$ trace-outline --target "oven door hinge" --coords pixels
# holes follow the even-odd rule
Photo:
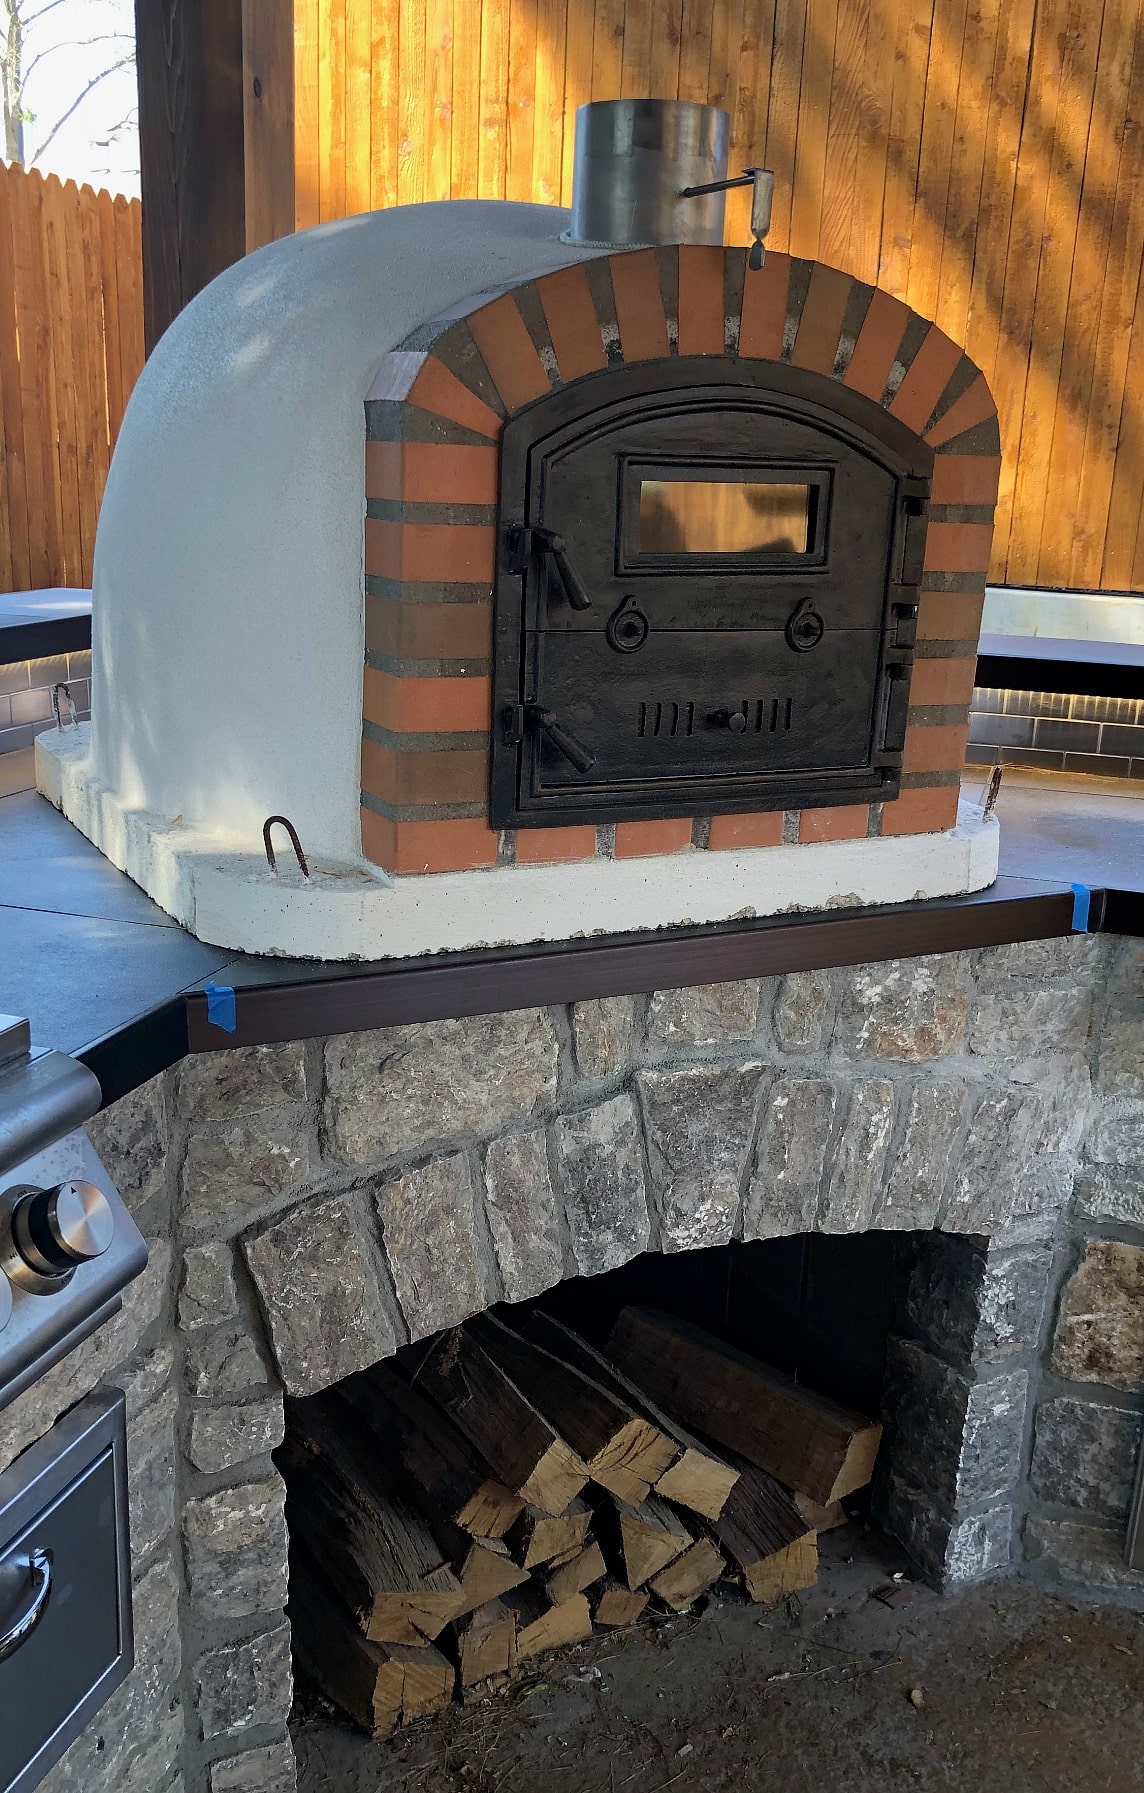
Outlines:
[[[509,704],[504,706],[501,712],[503,739],[505,746],[517,746],[523,741],[525,729],[525,709],[523,704]]]
[[[911,477],[899,481],[900,516],[898,548],[899,564],[899,584],[909,587],[918,587],[922,576],[928,527],[929,502],[932,486],[929,478]]]
[[[876,738],[876,751],[878,755],[900,756],[904,748],[909,701],[911,666],[906,663],[888,665],[884,669]]]

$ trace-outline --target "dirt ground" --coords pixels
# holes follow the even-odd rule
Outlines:
[[[907,1603],[892,1607],[871,1596],[905,1565],[853,1524],[825,1538],[818,1587],[779,1608],[762,1610],[729,1593],[716,1595],[699,1611],[605,1637],[548,1660],[512,1692],[468,1709],[458,1707],[375,1745],[356,1732],[310,1689],[300,1687],[295,1724],[300,1793],[661,1793],[924,1793],[1140,1793],[1144,1788],[1144,1616],[1006,1579],[951,1598],[903,1581]]]

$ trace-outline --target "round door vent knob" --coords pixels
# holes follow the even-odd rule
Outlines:
[[[617,652],[630,653],[640,650],[649,637],[649,624],[646,615],[639,609],[633,596],[628,594],[609,618],[605,633],[610,646]]]
[[[0,1331],[3,1331],[11,1317],[13,1309],[13,1297],[11,1285],[5,1273],[0,1269]]]
[[[811,599],[807,598],[802,600],[788,619],[785,629],[785,634],[789,647],[800,653],[812,650],[822,640],[825,633],[825,622],[815,608]]]
[[[12,1236],[18,1252],[29,1268],[44,1276],[60,1276],[105,1253],[112,1241],[115,1226],[113,1210],[103,1193],[92,1183],[76,1180],[25,1196],[12,1213]]]
[[[724,708],[709,713],[708,720],[713,726],[724,728],[731,732],[736,734],[745,732],[747,725],[747,717],[741,709],[733,710]]]

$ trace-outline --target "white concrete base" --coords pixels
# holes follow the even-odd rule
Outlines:
[[[717,852],[695,851],[645,859],[584,861],[556,866],[519,866],[391,879],[366,863],[315,865],[309,881],[290,863],[284,843],[278,852],[280,872],[272,875],[258,843],[185,827],[180,820],[128,808],[94,775],[88,725],[42,734],[35,743],[39,790],[167,912],[207,943],[245,952],[327,960],[407,958],[428,953],[571,939],[794,912],[902,902],[970,892],[988,887],[997,875],[999,836],[997,821],[963,798],[956,827],[943,833]]]

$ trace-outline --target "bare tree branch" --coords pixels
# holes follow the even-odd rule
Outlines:
[[[32,158],[29,166],[35,166],[63,126],[67,123],[90,93],[107,78],[120,69],[131,65],[134,59],[132,55],[127,55],[102,70],[88,82],[71,105],[57,121]]]
[[[90,48],[102,43],[113,42],[125,43],[134,41],[130,35],[122,32],[112,32],[84,40],[61,42],[50,45],[33,57],[22,74],[25,84],[39,63],[59,49],[66,48],[70,50]]]
[[[25,28],[35,23],[60,4],[64,4],[66,0],[48,0],[37,12],[22,15],[22,21]]]

